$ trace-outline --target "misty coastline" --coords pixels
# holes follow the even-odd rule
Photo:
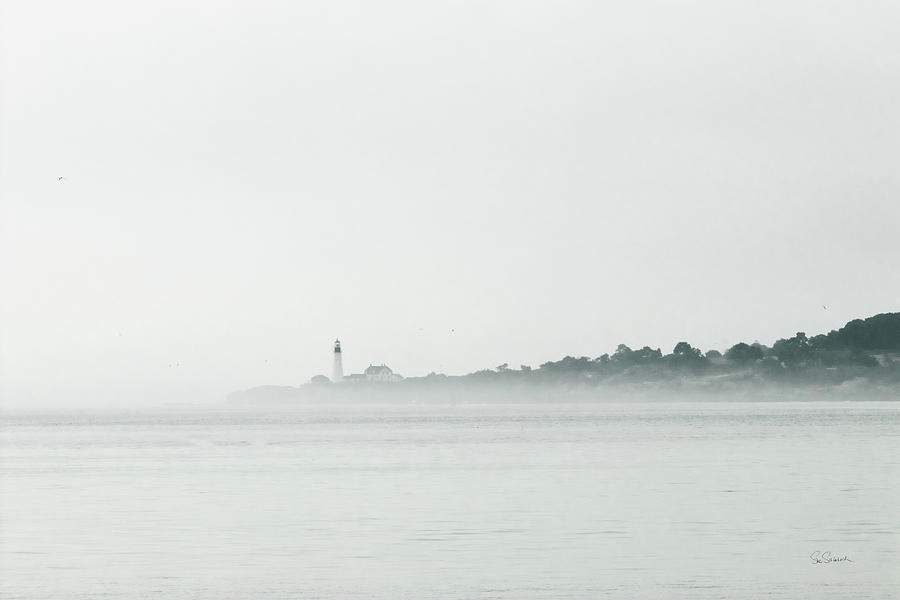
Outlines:
[[[227,399],[229,404],[284,404],[309,401],[512,401],[673,400],[688,399],[772,401],[837,399],[844,400],[896,400],[900,391],[900,313],[886,313],[848,322],[843,328],[810,337],[804,331],[776,341],[771,345],[740,342],[722,352],[714,350],[703,351],[687,342],[679,342],[668,355],[648,345],[636,350],[621,343],[613,353],[605,353],[593,358],[568,356],[533,367],[524,364],[515,369],[505,364],[463,375],[430,374],[392,382],[368,381],[333,383],[321,375],[301,386],[264,385],[231,393]]]

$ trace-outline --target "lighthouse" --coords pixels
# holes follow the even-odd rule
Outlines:
[[[332,376],[332,383],[340,383],[343,379],[342,354],[340,340],[335,340],[334,347],[334,352]]]

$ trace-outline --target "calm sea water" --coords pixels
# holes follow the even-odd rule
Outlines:
[[[820,403],[729,403],[309,406],[291,410],[40,414],[4,413],[0,433],[0,598],[68,598],[289,599],[300,598],[900,598],[900,403]],[[815,565],[809,556],[818,550],[851,560]]]

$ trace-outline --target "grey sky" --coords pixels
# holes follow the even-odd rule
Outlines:
[[[535,365],[567,354],[596,356],[622,343],[670,348],[681,339],[708,350],[755,339],[767,343],[798,330],[824,332],[852,318],[900,309],[900,168],[900,5],[894,2],[207,2],[32,2],[3,3],[2,142],[0,390],[8,401],[100,398],[218,398],[230,390],[264,383],[295,384],[330,369],[330,343],[342,338],[347,373],[383,361],[405,375],[466,372],[503,363]]]

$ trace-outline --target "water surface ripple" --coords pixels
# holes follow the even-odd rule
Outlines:
[[[0,434],[0,598],[61,598],[284,599],[307,598],[785,598],[899,598],[900,590],[900,402],[704,403],[437,405],[315,405],[290,409],[2,414]],[[809,555],[819,550],[850,561],[814,564]]]

